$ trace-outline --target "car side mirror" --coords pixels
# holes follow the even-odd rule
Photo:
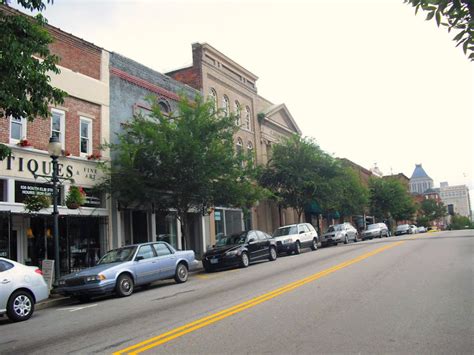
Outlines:
[[[250,238],[248,242],[248,243],[252,243],[256,241],[256,239],[254,238]]]
[[[135,258],[135,262],[136,260],[137,262],[141,260],[144,260],[144,257],[142,256],[138,256]]]

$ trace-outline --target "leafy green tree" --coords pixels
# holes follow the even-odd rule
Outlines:
[[[333,195],[333,199],[338,203],[337,210],[341,216],[348,216],[356,214],[363,214],[363,213],[368,205],[369,199],[369,190],[362,184],[353,170],[347,167],[341,167],[337,177],[330,182],[335,186],[336,193]]]
[[[402,183],[395,179],[372,178],[369,182],[370,198],[370,206],[371,212],[376,218],[386,220],[392,218],[398,221],[411,219],[416,209],[413,200]]]
[[[454,215],[451,220],[451,224],[449,225],[449,229],[455,230],[468,229],[474,228],[474,223],[470,221],[471,220],[467,217],[458,215]]]
[[[442,25],[447,27],[449,32],[453,29],[459,31],[453,39],[457,43],[456,47],[462,45],[463,50],[466,55],[469,55],[469,60],[474,61],[474,4],[473,0],[404,0],[404,2],[414,6],[416,14],[421,7],[421,9],[428,12],[426,20],[435,19],[438,27]]]
[[[20,14],[7,6],[8,0],[0,0],[0,71],[2,78],[2,83],[0,87],[0,118],[12,116],[16,118],[22,117],[32,120],[36,117],[49,117],[50,113],[48,108],[49,104],[61,104],[67,93],[50,85],[50,72],[57,74],[61,71],[56,66],[59,60],[57,56],[51,54],[48,45],[52,43],[52,39],[45,27],[47,22],[41,14],[31,17]],[[45,2],[38,0],[17,0],[18,4],[29,10],[43,11],[45,7]]]
[[[432,199],[425,199],[420,203],[419,212],[424,219],[422,219],[423,222],[425,218],[429,223],[441,218],[447,215],[447,211],[445,206],[442,202],[438,203]],[[420,216],[417,220],[420,225]]]
[[[182,97],[177,112],[167,116],[162,114],[156,99],[152,101],[152,113],[147,116],[136,116],[129,122],[123,126],[123,131],[118,134],[118,143],[108,145],[114,157],[110,166],[104,165],[106,177],[99,188],[106,189],[124,205],[131,207],[138,206],[152,210],[166,211],[175,210],[181,226],[184,248],[187,244],[187,215],[191,212],[207,213],[212,206],[222,205],[248,208],[263,196],[264,191],[256,184],[253,160],[244,154],[235,154],[233,136],[236,130],[235,117],[225,116],[215,111],[213,102],[204,102],[199,96],[192,104]]]
[[[306,206],[317,200],[319,203],[328,201],[331,188],[330,179],[335,177],[334,159],[327,154],[310,138],[304,138],[294,134],[293,136],[273,146],[272,152],[272,156],[267,165],[261,172],[259,180],[260,184],[271,191],[275,200],[282,206],[286,208],[290,207],[295,209],[300,220]]]

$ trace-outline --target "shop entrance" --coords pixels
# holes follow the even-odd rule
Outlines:
[[[7,258],[18,262],[18,252],[17,254],[18,246],[18,231],[11,228],[12,223],[11,218],[11,212],[0,212],[0,257]]]

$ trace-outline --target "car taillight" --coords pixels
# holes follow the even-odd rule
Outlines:
[[[37,269],[34,271],[38,274],[43,275],[43,274],[42,270],[38,269]]]

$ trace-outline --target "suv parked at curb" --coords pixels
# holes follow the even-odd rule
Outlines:
[[[282,252],[299,254],[301,252],[301,248],[308,247],[315,251],[318,248],[319,240],[318,234],[312,225],[308,223],[300,223],[280,227],[274,231],[273,236],[277,244],[277,250],[280,254]]]
[[[368,225],[366,230],[362,232],[361,239],[363,240],[377,238],[388,237],[389,233],[388,228],[385,223],[376,223]]]
[[[344,242],[345,245],[351,240],[357,242],[358,233],[356,229],[350,223],[347,222],[328,227],[328,231],[321,236],[321,244],[324,246],[331,244],[337,245],[339,243]]]

